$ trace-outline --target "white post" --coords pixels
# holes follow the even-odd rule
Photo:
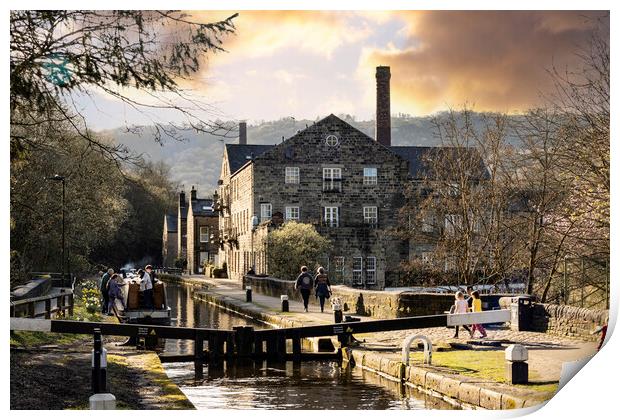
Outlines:
[[[94,394],[89,398],[89,402],[90,410],[116,410],[116,400],[114,395],[109,393],[101,393],[99,394]]]

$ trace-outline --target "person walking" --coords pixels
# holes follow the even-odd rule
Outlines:
[[[102,299],[102,308],[101,312],[104,314],[108,312],[109,297],[108,284],[111,277],[114,273],[114,270],[111,268],[109,268],[106,273],[102,276],[100,284],[100,291]]]
[[[309,297],[313,287],[313,279],[306,266],[302,266],[301,271],[296,280],[295,287],[299,290],[303,300],[304,308],[305,312],[308,312],[308,307]]]
[[[145,267],[145,271],[140,283],[140,289],[143,294],[144,307],[150,309],[154,309],[153,294],[153,283],[151,279],[152,267],[150,264]]]
[[[455,293],[454,314],[459,314],[468,313],[469,310],[466,299],[465,301],[464,296],[463,291],[459,291]],[[455,333],[453,338],[458,338],[459,330],[458,324],[455,328]],[[467,325],[463,325],[464,329],[469,332],[471,338],[473,336],[472,332]]]
[[[473,291],[472,294],[473,299],[472,300],[472,306],[471,308],[472,312],[482,312],[482,306],[480,296],[478,291]],[[473,324],[471,333],[472,338],[477,330],[481,333],[481,338],[485,338],[487,335],[486,331],[482,325],[483,324]]]
[[[120,306],[124,308],[122,287],[125,285],[123,278],[117,274],[113,274],[109,281],[108,287],[109,301],[107,312],[108,310],[108,315],[113,315],[113,309],[117,303],[117,299],[120,303]]]
[[[321,312],[324,312],[325,299],[330,297],[331,293],[331,286],[328,278],[323,267],[318,267],[318,273],[314,279],[315,295],[319,299],[320,303]]]

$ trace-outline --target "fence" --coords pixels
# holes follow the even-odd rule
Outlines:
[[[610,285],[609,266],[609,260],[584,257],[579,258],[566,258],[561,262],[556,275],[553,280],[547,301],[561,304],[586,308],[609,309],[609,289]]]
[[[10,302],[10,317],[21,317],[34,318],[43,317],[46,319],[51,319],[52,314],[62,314],[63,318],[68,312],[69,316],[73,316],[74,302],[74,297],[72,291],[67,292],[63,292],[37,297]],[[51,304],[55,302],[55,307]],[[41,311],[41,306],[44,309]]]

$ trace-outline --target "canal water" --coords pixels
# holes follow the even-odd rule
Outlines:
[[[447,403],[367,372],[343,367],[337,362],[322,361],[318,362],[304,362],[298,365],[291,362],[250,362],[245,366],[224,364],[216,369],[205,366],[204,379],[196,380],[194,376],[193,363],[168,363],[164,365],[168,375],[198,409],[414,409],[453,409]],[[192,286],[167,284],[168,301],[172,311],[173,325],[181,326],[230,329],[239,325],[251,325],[257,328],[270,328],[268,326],[241,315],[229,312],[210,304],[192,299]],[[165,353],[192,353],[192,341],[175,340],[166,340]]]

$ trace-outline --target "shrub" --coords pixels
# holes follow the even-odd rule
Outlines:
[[[318,265],[320,258],[326,254],[331,248],[331,242],[327,239],[321,236],[311,224],[307,224],[294,222],[287,222],[280,228],[269,233],[269,239],[268,256],[270,275],[284,279],[295,279],[301,266],[306,264],[309,268]]]

